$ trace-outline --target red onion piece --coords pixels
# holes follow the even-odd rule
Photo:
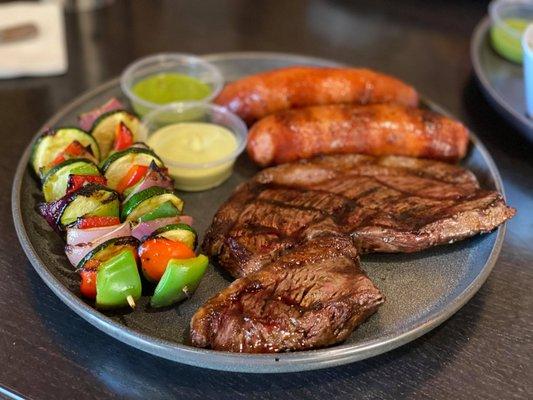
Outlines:
[[[116,237],[129,236],[131,235],[131,227],[128,221],[118,225],[106,226],[86,229],[72,228],[67,229],[66,241],[68,245],[75,245],[94,242],[93,241],[103,238],[107,238],[106,240]]]
[[[129,221],[122,224],[111,226],[86,229],[71,228],[67,230],[67,243],[65,250],[67,257],[73,266],[77,266],[77,265],[85,255],[100,244],[108,240],[119,237],[131,236],[131,227]]]
[[[179,223],[188,224],[186,225],[192,226],[194,221],[192,216],[181,215],[183,216],[179,216]]]
[[[103,105],[92,110],[84,113],[78,116],[78,123],[81,129],[88,131],[91,129],[93,124],[96,119],[104,113],[124,108],[124,105],[116,98],[112,98]]]
[[[193,218],[189,216],[176,216],[178,217],[161,218],[150,221],[140,223],[133,227],[131,235],[139,240],[142,240],[148,236],[161,227],[172,224],[184,223],[191,226],[193,222]]]
[[[88,253],[100,243],[83,243],[81,244],[72,246],[68,245],[65,248],[65,252],[68,259],[71,264],[76,267],[86,254]]]

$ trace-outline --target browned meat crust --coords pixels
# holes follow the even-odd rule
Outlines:
[[[249,124],[265,116],[278,111],[315,105],[348,103],[365,104],[390,102],[415,107],[418,103],[418,95],[414,88],[390,76],[366,69],[344,68],[328,68],[295,66],[273,70],[246,77],[226,85],[215,100],[217,104],[227,107],[241,117]]]
[[[359,267],[356,248],[348,237],[329,235],[316,238],[293,250],[286,253],[260,270],[236,281],[206,303],[194,316],[191,323],[191,338],[193,345],[228,351],[258,353],[308,349],[330,345],[346,339],[356,327],[374,313],[383,301],[382,295]]]
[[[362,106],[341,104],[311,107],[284,111],[265,117],[252,126],[250,131],[247,148],[248,154],[253,161],[262,166],[285,163],[324,154],[364,154],[377,156],[396,155],[453,161],[463,158],[466,154],[469,138],[468,130],[459,122],[431,111],[392,104],[378,104]]]
[[[492,230],[515,214],[515,210],[507,206],[498,192],[480,189],[476,177],[469,171],[447,163],[402,157],[375,157],[358,155],[324,157],[282,165],[261,171],[250,181],[242,185],[218,211],[203,243],[203,248],[211,257],[218,258],[219,264],[238,279],[197,311],[191,323],[191,339],[195,346],[238,352],[274,352],[307,349],[330,345],[342,341],[384,301],[379,291],[359,268],[357,252],[413,252]]]
[[[220,265],[236,277],[244,276],[259,269],[282,252],[324,231],[350,234],[362,252],[415,252],[432,246],[453,242],[473,235],[490,231],[514,215],[515,209],[506,206],[499,193],[481,189],[472,173],[460,167],[439,162],[401,157],[375,157],[355,155],[325,157],[283,165],[263,170],[250,181],[238,189],[217,213],[203,243],[204,252],[219,260]]]

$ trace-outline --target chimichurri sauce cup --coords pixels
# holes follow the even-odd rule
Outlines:
[[[217,96],[223,85],[222,75],[216,67],[199,57],[186,54],[172,53],[163,53],[140,59],[129,66],[123,73],[121,77],[121,89],[129,99],[135,111],[142,116],[155,109],[165,105],[173,103],[204,102],[209,103]]]

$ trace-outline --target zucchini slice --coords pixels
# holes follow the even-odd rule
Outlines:
[[[179,242],[183,243],[189,247],[193,250],[197,247],[197,233],[193,228],[186,224],[179,223],[177,224],[172,224],[164,226],[156,230],[150,237],[163,237],[170,240]]]
[[[135,238],[131,236],[125,236],[111,239],[97,246],[83,257],[78,264],[76,268],[78,270],[82,270],[87,262],[92,259],[100,262],[104,262],[126,249],[131,249],[135,255],[136,254],[139,241]]]
[[[84,146],[90,146],[96,160],[100,160],[100,152],[98,144],[92,136],[79,128],[64,128],[52,129],[45,132],[38,138],[33,146],[31,158],[31,165],[36,173],[41,176],[45,173],[48,167],[55,158],[70,144],[76,140]]]
[[[56,201],[47,203],[40,203],[37,207],[38,211],[47,221],[52,228],[60,233],[65,230],[66,226],[77,221],[78,218],[85,216],[118,216],[120,203],[118,193],[104,186],[93,184],[89,184],[76,191],[65,196]]]
[[[163,188],[154,186],[133,195],[124,203],[121,216],[123,220],[132,221],[136,221],[146,214],[156,209],[164,203],[169,202],[181,213],[183,208],[183,201],[179,198],[174,190],[163,189]]]
[[[105,160],[101,167],[103,173],[107,180],[108,186],[115,190],[122,179],[128,172],[131,166],[138,165],[149,166],[153,161],[157,166],[162,167],[163,163],[159,157],[150,150],[142,148],[131,147],[127,149],[116,153],[114,153]]]
[[[115,110],[103,114],[94,121],[91,131],[92,136],[96,139],[101,151],[102,157],[103,158],[107,157],[112,150],[115,139],[115,130],[117,125],[122,122],[126,125],[133,135],[134,142],[143,139],[141,131],[141,122],[137,116],[125,110]]]
[[[145,222],[161,218],[167,218],[179,216],[181,213],[179,209],[170,201],[166,201],[161,204],[156,208],[141,216],[138,220],[140,222]]]
[[[62,212],[59,221],[59,226],[64,227],[75,221],[80,217],[87,216],[119,216],[119,197],[117,193],[104,187],[99,185],[89,185],[73,193],[73,197],[65,207]],[[86,192],[84,188],[90,188]],[[95,190],[94,186],[99,187]]]
[[[69,175],[100,175],[100,172],[98,168],[92,161],[85,159],[69,159],[49,170],[43,179],[43,185],[42,189],[44,196],[46,202],[54,201],[62,197],[66,194]]]

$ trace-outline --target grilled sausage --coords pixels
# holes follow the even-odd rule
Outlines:
[[[461,123],[431,111],[390,104],[376,104],[363,106],[351,105],[340,105],[318,106],[280,112],[264,118],[255,124],[250,130],[247,148],[249,155],[253,161],[262,166],[278,164],[311,157],[322,154],[334,154],[357,153],[377,156],[386,155],[396,155],[426,158],[448,161],[455,161],[465,156],[468,143],[468,131]]]
[[[216,99],[214,103],[227,107],[241,117],[249,124],[269,114],[282,110],[317,105],[348,103],[362,104],[392,102],[408,106],[416,106],[418,102],[418,95],[415,89],[392,77],[366,69],[344,68],[288,67],[246,77],[226,85]]]

